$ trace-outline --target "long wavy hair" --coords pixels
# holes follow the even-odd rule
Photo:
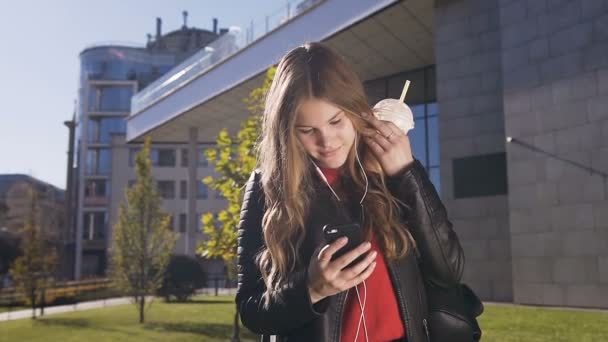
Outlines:
[[[322,43],[309,43],[289,51],[279,62],[272,84],[267,95],[262,123],[262,133],[257,152],[266,209],[262,222],[265,247],[258,255],[257,259],[266,287],[265,299],[268,304],[275,293],[289,281],[288,276],[300,261],[298,257],[305,235],[305,221],[313,192],[313,166],[305,150],[296,136],[295,124],[299,105],[305,100],[313,98],[329,102],[343,110],[357,131],[356,142],[351,149],[341,171],[344,176],[350,178],[354,186],[354,193],[364,194],[365,180],[355,157],[355,145],[358,150],[360,159],[369,181],[369,188],[363,204],[365,219],[363,226],[365,236],[369,238],[373,229],[385,256],[390,260],[402,257],[409,253],[414,241],[408,229],[400,220],[398,205],[404,205],[391,195],[387,188],[385,176],[380,164],[366,144],[359,142],[360,134],[375,131],[362,117],[362,113],[372,114],[372,110],[367,101],[363,86],[359,78],[341,56]]]

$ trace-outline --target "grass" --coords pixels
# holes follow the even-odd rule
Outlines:
[[[0,313],[11,311],[14,311],[28,309],[28,307],[17,306],[11,307],[4,306],[0,306]]]
[[[517,342],[521,341],[530,342],[559,342],[563,341],[592,342],[608,341],[608,312],[568,310],[535,307],[486,305],[484,313],[480,318],[479,322],[483,332],[482,341]]]
[[[4,322],[0,322],[0,342],[11,341],[39,341],[43,342],[58,341],[64,342],[99,341],[229,341],[232,334],[232,328],[235,309],[233,297],[227,296],[217,297],[198,297],[189,303],[164,303],[159,300],[154,302],[146,314],[146,321],[143,325],[138,324],[138,314],[135,305],[125,305],[61,314],[45,316],[36,320],[27,319]],[[257,337],[242,327],[242,332],[241,336],[243,341],[258,341]]]
[[[28,319],[0,323],[0,342],[11,341],[59,341],[63,342],[92,340],[96,341],[228,341],[232,334],[232,323],[234,311],[233,297],[228,296],[212,297],[196,297],[194,302],[184,304],[155,302],[147,313],[145,325],[137,324],[138,315],[134,305],[125,305],[92,310],[46,316],[35,321]],[[486,310],[479,320],[483,330],[483,341],[513,342],[517,341],[534,342],[545,342],[576,341],[585,342],[608,341],[608,312],[579,311],[529,307],[486,305]],[[258,341],[257,337],[242,327],[243,341]]]

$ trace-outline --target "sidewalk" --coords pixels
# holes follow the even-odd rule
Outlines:
[[[45,307],[43,318],[48,315],[93,309],[127,304],[131,304],[131,297],[122,297],[120,298],[113,298],[102,300],[91,301],[74,304]],[[32,309],[24,309],[13,311],[0,313],[0,322],[20,319],[31,318],[32,314]],[[215,288],[203,288],[196,291],[196,295],[215,295],[216,291]],[[236,288],[218,288],[217,293],[219,295],[234,295],[236,292]],[[40,309],[36,309],[36,314],[39,318]],[[157,296],[156,300],[161,300],[163,299]],[[153,297],[148,297],[148,300]]]
[[[596,308],[575,307],[555,306],[542,305],[526,304],[513,303],[501,302],[496,302],[484,301],[482,304],[492,306],[513,307],[530,308],[534,308],[552,310],[557,310],[587,312],[593,312],[608,313],[608,309]]]
[[[46,307],[44,311],[44,316],[60,313],[88,310],[90,309],[101,308],[119,305],[130,304],[131,302],[131,297],[123,297],[121,298],[113,298],[109,299],[85,302],[82,302],[74,304]],[[25,309],[21,310],[0,313],[0,322],[20,319],[31,318],[32,314],[32,309]],[[39,317],[40,309],[36,309],[37,318]]]

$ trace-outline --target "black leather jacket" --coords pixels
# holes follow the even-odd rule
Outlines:
[[[254,257],[264,248],[261,225],[264,208],[264,198],[259,172],[254,170],[246,186],[239,224],[238,259],[238,287],[236,302],[243,324],[252,331],[262,335],[262,341],[271,341],[270,336],[275,334],[275,341],[305,341],[340,342],[341,320],[345,302],[345,291],[324,299],[314,305],[311,304],[307,288],[307,266],[313,251],[324,241],[321,232],[324,224],[352,221],[355,211],[346,209],[336,201],[324,185],[320,183],[306,220],[307,233],[300,256],[302,262],[292,274],[288,285],[282,289],[282,301],[273,301],[268,308],[263,307],[262,294],[266,290]],[[392,194],[409,206],[402,209],[402,215],[417,244],[417,251],[401,259],[387,263],[391,280],[397,296],[398,304],[409,342],[421,342],[428,341],[426,293],[424,289],[422,272],[425,280],[440,286],[456,285],[460,280],[464,265],[463,251],[442,204],[422,165],[416,160],[412,165],[399,174],[388,179],[388,186]]]

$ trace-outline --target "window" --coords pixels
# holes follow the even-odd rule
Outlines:
[[[199,167],[208,167],[208,161],[205,154],[206,148],[200,148],[198,151],[199,154],[198,159],[198,163]]]
[[[85,180],[85,197],[109,197],[109,187],[107,187],[107,180]]]
[[[112,135],[117,134],[126,134],[126,120],[121,117],[119,118],[104,118],[100,119],[100,123],[99,140],[100,143],[107,143],[107,144],[111,143]]]
[[[123,117],[114,118],[103,117],[105,118],[91,118],[88,123],[88,142],[93,143],[111,144],[112,135],[117,134],[126,134],[126,121]]]
[[[173,181],[158,181],[157,184],[158,191],[162,198],[167,199],[173,199],[175,196],[175,182]]]
[[[180,183],[180,198],[182,199],[186,199],[187,197],[187,192],[188,194],[187,187],[187,181],[185,180],[181,180]]]
[[[203,230],[202,215],[203,214],[199,213],[197,215],[197,232],[201,232],[202,234]]]
[[[129,151],[129,166],[134,168],[136,156],[141,150],[141,148],[131,148]]]
[[[175,167],[176,155],[174,149],[162,149],[154,148],[150,150],[150,158],[153,166],[164,167]],[[134,167],[135,163],[136,156],[141,150],[141,148],[130,148],[129,163],[129,167]]]
[[[168,229],[172,231],[176,230],[175,229],[174,215],[172,214],[170,214],[170,218],[169,225]]]
[[[185,233],[187,230],[187,214],[183,213],[182,212],[179,216],[179,230],[181,233]]]
[[[151,157],[154,166],[165,167],[174,167],[176,158],[175,151],[174,149],[153,149],[151,152]]]
[[[106,175],[110,174],[111,170],[111,153],[109,149],[87,149],[86,168],[86,173],[89,175]]]
[[[197,198],[200,199],[207,199],[208,197],[208,186],[201,181],[199,181],[198,184]]]
[[[105,238],[106,225],[107,221],[107,214],[104,212],[84,212],[83,228],[82,233],[82,238],[85,240],[96,240]]]
[[[507,193],[507,178],[506,155],[503,151],[502,153],[483,155],[453,159],[453,166],[454,192],[454,198],[463,198],[487,196],[499,195],[503,195]]]
[[[187,167],[189,162],[189,157],[188,150],[186,149],[181,149],[181,166],[183,167]]]
[[[418,160],[426,167],[427,166],[426,137],[425,130],[426,132],[425,122],[426,122],[424,118],[420,119],[415,119],[414,125],[414,129],[408,132],[408,135],[410,140],[413,156]]]
[[[128,112],[130,109],[131,98],[133,94],[133,90],[132,86],[100,86],[94,85],[89,88],[88,110],[92,112]]]
[[[207,148],[199,148],[198,151],[198,166],[201,167],[208,167],[208,161],[206,157],[205,152]],[[182,149],[181,150],[181,166],[184,167],[188,167],[189,163],[189,156],[188,149],[184,148]]]

